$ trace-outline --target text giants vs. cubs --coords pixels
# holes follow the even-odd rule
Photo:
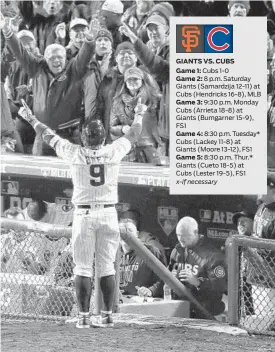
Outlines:
[[[176,53],[233,53],[233,25],[176,25]]]

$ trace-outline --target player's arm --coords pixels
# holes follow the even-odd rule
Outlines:
[[[54,148],[56,144],[60,138],[57,134],[46,125],[42,123],[33,115],[31,110],[27,105],[23,99],[20,101],[22,101],[23,107],[21,107],[18,113],[19,115],[33,127],[36,133],[41,135],[44,141],[53,148]]]
[[[52,148],[55,150],[56,154],[64,160],[69,162],[73,160],[80,147],[80,146],[74,144],[69,142],[68,140],[64,139],[59,136],[52,130],[46,125],[40,122],[32,113],[32,112],[23,99],[21,99],[23,106],[18,113],[24,120],[31,124],[37,134],[41,135],[43,140]]]

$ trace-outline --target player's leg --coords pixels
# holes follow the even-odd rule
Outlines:
[[[76,293],[79,310],[81,312],[85,313],[89,313],[90,302],[92,290],[91,279],[90,277],[80,276],[81,275],[76,275],[75,280]]]
[[[109,327],[113,326],[112,311],[116,287],[114,263],[116,258],[116,255],[119,245],[120,236],[116,209],[115,208],[104,208],[104,214],[100,221],[100,226],[96,234],[96,270],[100,280],[100,286],[103,297],[103,308],[101,312],[101,316],[97,319],[92,319],[92,325],[96,327]]]
[[[103,297],[104,309],[105,312],[112,312],[113,306],[113,301],[115,293],[116,284],[115,279],[115,275],[108,275],[110,276],[105,276],[100,278],[100,286],[102,293]]]
[[[95,243],[95,235],[93,229],[93,223],[92,215],[88,214],[86,210],[76,210],[74,217],[72,232],[72,239],[73,257],[75,265],[74,271],[75,277],[76,294],[79,312],[79,320],[76,326],[79,328],[87,328],[90,326],[89,321],[89,311],[92,288],[91,278],[93,274],[93,266]]]

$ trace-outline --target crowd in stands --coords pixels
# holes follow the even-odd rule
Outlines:
[[[110,143],[126,133],[133,122],[134,108],[139,100],[148,107],[143,123],[143,129],[139,139],[124,161],[150,163],[158,166],[168,162],[169,148],[169,17],[177,16],[267,16],[268,84],[268,131],[270,163],[275,163],[275,112],[275,102],[273,86],[273,76],[275,71],[273,42],[275,37],[275,1],[172,1],[168,2],[139,0],[133,1],[108,0],[104,1],[73,1],[45,0],[43,1],[1,1],[1,12],[9,24],[10,32],[1,31],[1,130],[2,152],[14,152],[38,155],[54,155],[53,151],[43,144],[41,136],[35,136],[33,129],[20,116],[19,112],[23,99],[32,110],[34,115],[64,138],[78,144],[82,125],[85,120],[99,118],[103,121],[107,134],[105,143]],[[85,33],[92,28],[93,38],[88,42]]]

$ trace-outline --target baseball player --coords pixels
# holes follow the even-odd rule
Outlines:
[[[45,125],[39,122],[25,103],[19,114],[34,127],[36,132],[41,134],[44,141],[54,149],[57,155],[70,164],[74,188],[72,202],[75,207],[72,235],[73,256],[75,264],[74,270],[76,290],[79,312],[79,317],[76,328],[90,328],[89,311],[91,292],[91,282],[94,253],[96,257],[96,265],[103,297],[104,307],[100,316],[92,320],[92,325],[98,327],[108,327],[113,326],[112,309],[115,289],[114,264],[117,250],[119,245],[120,235],[115,205],[118,201],[117,190],[119,164],[122,159],[131,149],[132,145],[139,137],[142,126],[142,118],[147,109],[139,100],[135,109],[135,119],[128,133],[111,144],[103,146],[106,137],[104,127],[101,121],[97,120],[86,121],[82,128],[81,137],[82,146],[73,144],[66,140],[61,138]]]
[[[189,289],[191,293],[198,301],[204,305],[206,309],[214,315],[222,314],[226,306],[222,300],[223,294],[227,288],[227,270],[224,256],[220,253],[212,246],[200,238],[198,231],[198,223],[194,218],[186,216],[180,219],[177,225],[176,230],[177,237],[179,242],[171,253],[168,268],[177,279]],[[149,289],[144,287],[139,288],[139,293],[150,297],[155,295],[163,283],[160,282]],[[190,305],[190,318],[205,318],[192,302]],[[173,300],[180,298],[172,291]]]
[[[51,203],[44,201],[40,199],[33,199],[23,211],[24,216],[25,220],[33,220],[53,224],[68,226],[72,223],[73,217],[73,212],[74,210],[73,206],[65,206],[61,204]]]

